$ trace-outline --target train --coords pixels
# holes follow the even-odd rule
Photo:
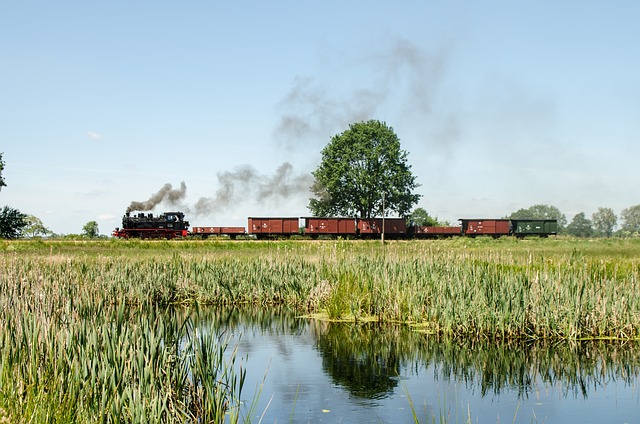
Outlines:
[[[467,219],[459,219],[460,226],[421,226],[410,223],[404,218],[302,217],[249,217],[247,227],[231,226],[194,226],[189,231],[189,223],[182,212],[165,212],[158,215],[140,213],[136,214],[126,213],[122,220],[122,228],[116,228],[111,235],[118,238],[174,239],[178,238],[195,237],[205,239],[211,237],[224,237],[235,239],[240,235],[258,239],[273,238],[287,238],[296,235],[303,235],[312,239],[337,237],[371,239],[377,238],[398,239],[413,239],[446,238],[460,236],[488,236],[496,238],[503,236],[525,237],[530,236],[546,237],[557,234],[558,224],[556,219],[487,219],[483,218]]]
[[[162,238],[169,239],[187,237],[189,234],[189,222],[184,219],[184,213],[180,212],[166,212],[154,217],[152,213],[145,214],[145,213],[132,214],[128,212],[123,216],[122,223],[122,228],[116,228],[112,233],[112,237],[123,238],[144,238],[155,239]]]

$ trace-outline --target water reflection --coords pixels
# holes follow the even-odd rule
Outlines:
[[[313,326],[317,349],[321,354],[323,370],[331,377],[333,382],[347,389],[352,396],[368,399],[378,399],[383,398],[394,391],[398,384],[398,376],[403,347],[397,343],[404,338],[398,336],[396,329],[378,324],[355,325],[337,324],[320,325],[316,322]]]
[[[563,387],[565,395],[571,394],[588,398],[590,390],[596,390],[618,379],[628,385],[637,382],[640,365],[637,343],[620,343],[597,341],[585,341],[578,343],[505,343],[497,344],[453,343],[439,342],[434,349],[428,349],[432,354],[422,359],[434,363],[438,378],[453,379],[464,382],[467,388],[479,388],[482,396],[489,394],[499,395],[506,389],[515,389],[519,398],[527,398],[543,384]]]
[[[193,322],[234,336],[240,355],[247,355],[247,366],[256,388],[264,381],[258,410],[265,414],[263,422],[298,420],[316,422],[345,420],[349,422],[413,422],[413,413],[418,413],[420,423],[442,415],[443,397],[452,396],[456,399],[447,408],[461,408],[466,422],[468,409],[473,421],[494,422],[500,414],[511,417],[523,406],[516,421],[530,422],[533,416],[546,422],[558,421],[566,413],[573,420],[585,413],[587,419],[612,421],[616,419],[634,421],[639,402],[637,389],[640,366],[640,343],[592,341],[575,343],[485,343],[444,340],[416,332],[405,326],[374,323],[330,323],[298,318],[291,312],[280,309],[203,309],[192,314]],[[413,407],[407,396],[408,391],[418,408]],[[598,402],[585,402],[593,396]]]

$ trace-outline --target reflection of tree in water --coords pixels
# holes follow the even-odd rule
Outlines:
[[[323,369],[332,378],[333,382],[347,388],[352,395],[362,398],[370,399],[381,398],[393,391],[398,382],[397,376],[401,358],[407,347],[406,342],[411,334],[399,327],[389,326],[384,326],[380,324],[350,324],[316,323],[312,328],[316,331],[317,346],[322,358]]]
[[[470,390],[479,389],[482,396],[492,394],[498,396],[503,390],[516,391],[520,398],[527,398],[544,384],[557,386],[567,395],[588,397],[588,389],[597,389],[619,379],[630,385],[637,381],[640,375],[640,343],[591,341],[587,342],[537,343],[513,342],[509,343],[449,341],[419,334],[400,326],[373,324],[359,324],[314,323],[311,327],[316,335],[318,349],[322,354],[323,367],[335,383],[347,388],[353,395],[364,398],[380,398],[397,386],[398,374],[417,372],[424,367],[432,367],[437,379],[461,382]]]
[[[423,372],[428,368],[432,369],[437,379],[463,383],[470,390],[480,390],[481,395],[498,395],[505,390],[516,391],[521,398],[526,398],[545,384],[559,387],[567,395],[587,397],[589,391],[603,387],[614,381],[622,381],[629,385],[636,384],[640,376],[640,342],[591,341],[546,343],[542,342],[476,342],[460,340],[444,340],[435,336],[428,336],[412,331],[405,326],[375,324],[331,323],[300,319],[290,312],[269,308],[209,308],[201,310],[192,310],[189,315],[196,325],[204,325],[215,331],[253,331],[272,336],[274,340],[286,335],[304,336],[311,332],[322,358],[323,368],[334,382],[346,388],[355,396],[368,399],[384,397],[398,385],[398,375]]]

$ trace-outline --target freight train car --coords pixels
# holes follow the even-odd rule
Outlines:
[[[358,220],[358,234],[365,238],[376,238],[380,236],[384,233],[387,238],[404,238],[407,234],[407,223],[405,218],[363,218]]]
[[[194,236],[198,236],[202,238],[202,239],[206,239],[211,236],[226,237],[234,239],[238,236],[242,235],[246,235],[246,231],[244,227],[207,227],[197,226],[192,228],[190,234]]]
[[[247,233],[254,236],[259,239],[265,238],[271,236],[283,236],[288,237],[295,234],[299,234],[299,217],[248,217],[248,229]]]
[[[408,233],[406,219],[402,218],[362,218],[362,219],[350,217],[335,218],[327,217],[302,217],[305,222],[304,227],[304,234],[316,238],[321,235],[325,236],[340,237],[376,238],[381,236],[383,232],[382,230],[384,224],[384,234],[390,238],[405,238]]]
[[[462,234],[472,237],[482,235],[491,236],[496,238],[502,236],[507,236],[511,234],[511,221],[508,219],[460,219],[462,230]]]
[[[511,219],[511,233],[517,237],[536,236],[546,237],[550,235],[557,235],[558,225],[556,219]]]
[[[414,238],[446,238],[451,237],[458,236],[462,235],[462,228],[459,226],[410,226],[411,236]]]
[[[339,218],[317,217],[303,217],[304,223],[304,234],[310,236],[315,239],[320,236],[343,237],[355,237],[357,234],[357,222],[355,218]]]

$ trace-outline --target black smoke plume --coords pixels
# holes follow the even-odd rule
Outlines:
[[[297,77],[290,92],[283,98],[279,105],[282,114],[274,133],[275,138],[291,147],[308,146],[310,140],[318,140],[325,144],[328,136],[344,130],[352,123],[377,118],[383,109],[393,105],[402,120],[411,120],[417,127],[424,128],[429,125],[427,117],[433,113],[433,104],[440,86],[447,60],[447,48],[434,52],[428,52],[410,41],[400,38],[395,38],[377,44],[370,48],[349,56],[350,60],[337,64],[338,68],[345,67],[364,70],[361,75],[373,74],[373,79],[354,81],[348,90],[331,89],[326,82],[314,77]],[[451,127],[456,124],[456,120],[448,118],[446,135],[455,134]]]
[[[173,206],[177,205],[179,201],[184,199],[186,195],[186,186],[185,182],[181,182],[179,189],[173,189],[171,184],[167,183],[155,194],[145,201],[132,201],[126,211],[128,213],[135,211],[148,211],[154,209],[159,203],[165,202]]]
[[[213,197],[202,197],[195,203],[194,212],[198,215],[205,215],[221,211],[250,199],[261,201],[272,201],[286,199],[293,196],[310,194],[310,189],[313,179],[310,173],[297,174],[293,173],[293,166],[286,162],[279,166],[274,175],[270,176],[261,174],[249,165],[242,166],[233,171],[229,171],[218,173],[219,188]]]

